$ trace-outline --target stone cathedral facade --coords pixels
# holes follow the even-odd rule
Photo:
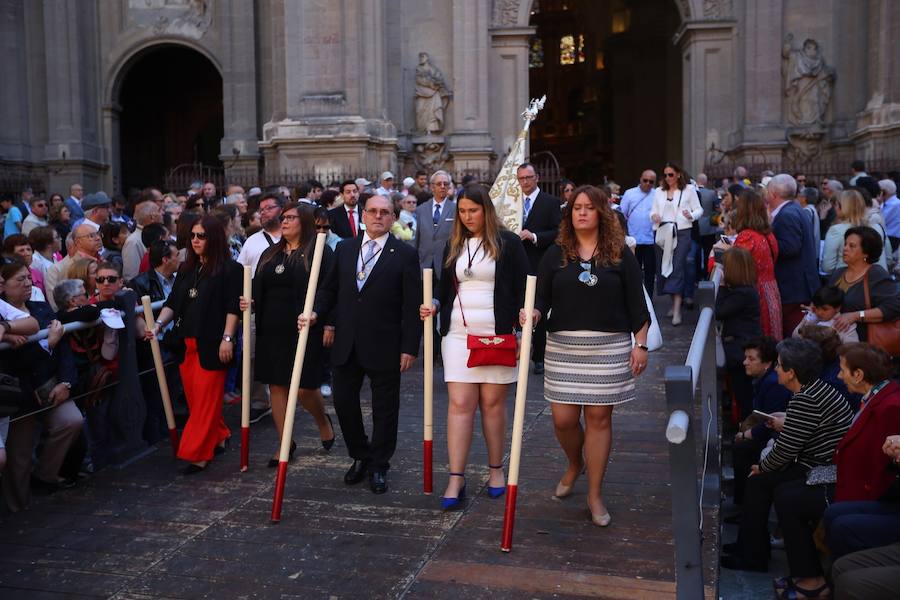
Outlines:
[[[535,16],[585,3],[605,11],[581,36],[589,38],[608,25],[616,36],[640,40],[641,16],[665,4],[678,21],[663,41],[675,57],[664,74],[647,72],[643,81],[674,81],[655,90],[668,99],[660,105],[652,87],[635,96],[629,120],[663,109],[670,139],[655,155],[622,157],[629,170],[661,157],[680,161],[695,173],[717,155],[736,161],[762,156],[777,161],[798,159],[896,157],[900,154],[900,64],[892,34],[900,30],[900,3],[887,0],[487,0],[0,0],[2,100],[0,107],[0,168],[24,170],[45,182],[47,190],[64,191],[76,179],[90,189],[122,190],[123,183],[149,184],[161,169],[214,156],[229,177],[251,179],[259,172],[341,170],[371,175],[387,169],[406,175],[417,167],[488,171],[499,166],[521,126],[520,111],[543,90],[529,88],[529,69],[534,67]],[[601,48],[586,59],[597,70],[605,67]],[[617,144],[635,128],[619,119]],[[613,92],[629,84],[620,71]],[[655,143],[653,131],[639,134],[649,146]],[[566,103],[550,94],[548,109]],[[628,64],[622,50],[617,64]]]

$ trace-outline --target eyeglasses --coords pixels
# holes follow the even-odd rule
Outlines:
[[[48,205],[45,203],[40,203],[33,205],[33,208],[47,208]]]
[[[386,209],[371,209],[367,209],[363,211],[373,217],[383,218],[393,214],[393,211]]]
[[[207,233],[205,232],[191,232],[191,239],[194,240],[192,239],[206,240],[207,238]]]
[[[299,219],[299,215],[284,215],[284,214],[279,216],[279,221],[283,222],[286,221],[290,221],[288,222],[294,221]]]
[[[523,176],[517,177],[518,182],[519,181],[526,181],[531,180],[536,178],[536,176],[534,175],[526,175],[528,176]]]
[[[442,181],[437,181],[439,182],[434,182],[432,185],[439,187],[448,187],[450,186],[450,182]]]
[[[676,173],[672,172],[667,172],[669,173],[664,173],[664,176],[667,178],[672,178],[677,176]]]
[[[108,283],[113,284],[119,281],[120,278],[117,276],[99,276],[95,278],[98,284],[103,284]]]
[[[260,206],[258,211],[263,212],[267,212],[275,210],[279,210],[279,206],[276,204],[270,204],[272,205]]]
[[[653,184],[657,181],[654,179],[641,179],[641,183],[652,184]]]

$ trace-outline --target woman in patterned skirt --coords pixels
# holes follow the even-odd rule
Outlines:
[[[642,288],[642,272],[634,256],[625,244],[623,231],[602,190],[591,185],[577,188],[566,207],[557,242],[546,251],[538,270],[535,319],[548,314],[544,393],[551,406],[556,436],[568,459],[568,468],[557,486],[555,496],[561,498],[571,495],[576,479],[586,466],[588,477],[588,505],[593,523],[604,528],[612,520],[602,498],[602,485],[612,443],[611,415],[614,406],[635,399],[634,378],[646,368],[648,355],[646,343],[650,319]],[[520,322],[524,324],[525,313],[520,311]],[[579,420],[584,412],[585,428]]]

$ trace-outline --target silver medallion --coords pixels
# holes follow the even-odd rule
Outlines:
[[[280,274],[284,273],[285,269],[284,265],[283,264],[279,264],[274,269],[276,274]]]
[[[367,271],[363,270],[357,273],[357,279],[360,281],[364,281],[366,278],[366,272]]]
[[[587,271],[584,271],[579,274],[578,280],[590,287],[597,285],[598,280],[597,276]]]
[[[188,294],[191,299],[196,298],[198,295],[198,289],[194,287],[190,288]]]
[[[463,273],[465,277],[469,278],[473,277],[474,273],[473,273],[472,269],[468,268],[464,268],[464,269]]]

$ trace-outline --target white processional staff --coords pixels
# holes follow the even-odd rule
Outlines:
[[[434,333],[433,324],[434,316],[428,316],[424,322],[424,402],[423,457],[424,464],[423,473],[423,492],[430,495],[433,491],[433,366],[434,354],[433,343]],[[433,308],[433,269],[427,267],[423,272],[423,304],[430,309]]]
[[[536,276],[529,275],[526,280],[525,303],[524,309],[526,320],[523,326],[519,357],[513,428],[512,432],[506,501],[502,533],[501,550],[505,552],[511,551],[513,530],[514,526],[523,434],[525,409],[526,400],[533,329],[533,315],[535,298]]]
[[[154,336],[150,341],[152,354],[166,420],[173,454],[177,455],[179,440],[175,422],[174,415],[158,339]],[[151,305],[151,301],[149,295],[144,295],[141,299],[146,325],[149,329],[155,321]]]
[[[271,515],[271,522],[276,523],[281,520],[281,513],[287,469],[289,457],[300,382],[307,343],[311,328],[308,323],[313,308],[326,238],[326,233],[318,233],[316,239],[315,248],[308,281],[303,311],[303,316],[307,319],[307,324],[299,333],[292,371],[280,449],[279,461],[276,478],[274,497]]]
[[[250,394],[252,382],[250,378],[251,368],[250,361],[251,345],[251,302],[252,294],[251,269],[250,265],[245,265],[243,275],[243,295],[248,301],[247,307],[242,316],[242,379],[241,402],[241,439],[240,470],[244,473],[249,467],[250,421]]]

